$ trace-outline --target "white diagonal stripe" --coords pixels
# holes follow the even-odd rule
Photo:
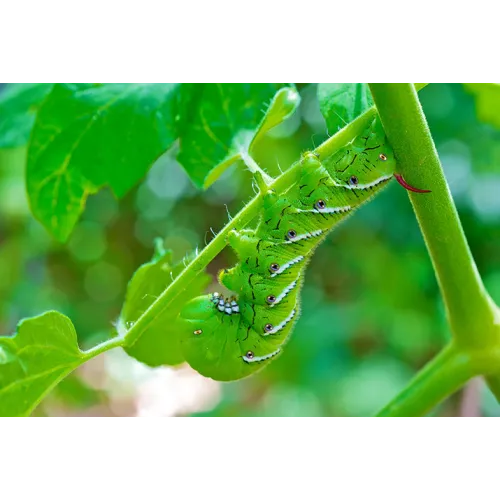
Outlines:
[[[243,356],[243,360],[248,363],[257,362],[265,360],[270,358],[273,357],[279,353],[281,349],[279,347],[277,350],[267,355],[249,358],[245,355]]]
[[[277,276],[290,267],[295,264],[303,260],[304,258],[303,256],[299,256],[281,266],[279,270],[271,274],[271,277]]]
[[[307,233],[299,235],[298,235],[292,239],[282,242],[285,244],[291,244],[298,241],[305,239],[310,239],[308,238],[320,236],[323,232],[323,230],[319,229],[317,230],[310,232],[312,233]]]
[[[273,307],[281,302],[281,301],[289,292],[295,288],[300,277],[300,273],[298,273],[297,278],[284,289],[281,294],[277,296],[275,302],[271,304],[270,303],[270,307]]]
[[[352,207],[349,205],[342,207],[330,207],[323,209],[313,209],[307,210],[301,209],[297,210],[300,212],[311,213],[340,213],[349,211]]]
[[[278,325],[274,326],[272,330],[268,332],[265,332],[261,335],[266,336],[274,334],[278,332],[285,327],[286,324],[292,320],[296,313],[296,309],[293,309],[290,315],[284,320],[280,323]]]
[[[383,176],[372,182],[367,184],[363,184],[351,185],[350,184],[346,185],[342,185],[342,187],[349,189],[361,189],[361,190],[369,188],[377,185],[384,181],[389,179],[393,177],[392,175],[387,175],[389,176]]]

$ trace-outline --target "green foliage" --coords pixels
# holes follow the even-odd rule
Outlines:
[[[183,290],[160,316],[142,335],[132,346],[124,348],[128,354],[138,360],[150,366],[175,365],[184,361],[180,348],[175,322],[181,308],[190,299],[202,293],[211,280],[210,276],[205,273],[201,273],[193,285]],[[157,239],[155,254],[152,261],[141,266],[135,273],[128,285],[126,297],[120,319],[123,328],[128,329],[151,305],[158,297],[174,280],[192,259],[187,259],[174,265],[172,261],[172,252],[163,250],[162,241]]]
[[[184,130],[181,137],[179,159],[193,181],[199,188],[208,188],[229,166],[247,156],[252,142],[258,133],[264,133],[281,122],[294,111],[300,100],[294,87],[283,88],[284,84],[203,84],[196,86],[197,92],[188,112],[189,124]],[[261,104],[269,103],[265,119]]]
[[[373,106],[373,100],[367,84],[363,83],[322,83],[318,85],[318,97],[321,110],[326,120],[329,132],[332,134],[336,132],[352,121],[368,109]]]
[[[298,95],[294,88],[276,84],[208,84],[202,85],[176,84],[56,84],[42,105],[37,115],[29,147],[26,175],[28,195],[33,213],[58,241],[67,240],[82,212],[89,194],[93,194],[108,185],[117,197],[123,197],[145,174],[158,157],[180,139],[179,159],[195,184],[207,187],[217,179],[227,167],[248,153],[248,149],[258,131],[264,132],[279,123],[295,109],[299,101]],[[36,85],[21,93],[22,87],[15,87],[16,95],[8,89],[4,94],[4,101],[9,118],[0,129],[0,137],[4,136],[4,144],[19,144],[14,139],[19,119],[24,121],[18,133],[28,134],[33,116],[20,112],[46,94],[51,87]],[[271,102],[269,120],[263,121],[262,105]]]
[[[52,88],[52,84],[24,84],[8,84],[0,93],[0,148],[13,148],[25,145],[27,142],[35,119],[35,115],[42,101]]]
[[[119,335],[86,351],[79,350],[75,329],[70,319],[54,310],[20,322],[16,334],[12,337],[0,337],[0,416],[27,416],[54,386],[78,366],[102,352],[115,347],[124,347],[128,354],[142,362],[151,366],[180,364],[183,360],[179,347],[175,320],[181,307],[187,300],[200,293],[211,279],[203,272],[194,286],[182,291],[171,304],[144,333],[139,339],[132,343],[128,341],[128,326],[137,320],[182,270],[186,262],[172,264],[171,252],[164,250],[158,240],[156,252],[152,262],[143,265],[137,270],[130,283],[117,330]],[[80,393],[80,397],[89,397],[89,390],[82,390],[81,384],[73,384],[73,393]]]
[[[295,112],[300,103],[300,95],[297,91],[294,86],[279,89],[272,99],[256,131],[248,150],[253,153],[253,146],[258,139],[264,137],[266,133],[286,120],[291,114]]]
[[[0,416],[28,416],[35,406],[52,387],[87,359],[86,355],[78,348],[76,333],[72,323],[67,317],[55,311],[51,311],[37,317],[21,321],[18,326],[17,332],[12,338],[0,337]]]
[[[105,186],[109,185],[117,197],[123,196],[146,172],[156,158],[171,145],[177,137],[176,127],[178,86],[173,84],[102,84],[57,84],[44,102],[37,116],[30,142],[27,164],[27,188],[33,213],[58,240],[66,241],[83,209],[87,196]]]

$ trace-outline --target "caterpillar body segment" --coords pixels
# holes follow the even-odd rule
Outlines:
[[[321,162],[313,152],[302,156],[295,180],[289,188],[279,194],[270,189],[264,196],[263,210],[254,230],[231,231],[227,241],[237,254],[239,261],[232,269],[220,271],[219,281],[236,296],[227,298],[214,294],[198,297],[186,304],[180,315],[182,349],[189,364],[203,375],[219,380],[234,380],[251,375],[280,355],[300,314],[300,291],[304,280],[306,267],[315,249],[333,228],[373,195],[387,184],[395,172],[396,163],[392,152],[379,128],[377,119],[348,145]]]

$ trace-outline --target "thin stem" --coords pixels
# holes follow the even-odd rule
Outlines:
[[[90,359],[101,353],[114,348],[124,346],[124,337],[117,336],[99,344],[85,351],[82,351],[86,359]]]
[[[265,172],[260,167],[257,163],[248,153],[243,151],[244,152],[240,152],[240,156],[248,169],[253,174],[259,173],[268,185],[272,183],[274,179]]]
[[[393,148],[398,162],[399,173],[403,175],[409,183],[420,188],[431,189],[433,193],[425,194],[408,193],[426,243],[435,271],[446,308],[451,330],[457,344],[474,347],[492,345],[500,342],[500,325],[495,326],[496,309],[485,290],[469,248],[438,157],[430,132],[413,84],[374,84],[370,87],[386,133]]]

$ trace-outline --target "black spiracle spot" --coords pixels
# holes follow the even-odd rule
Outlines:
[[[292,240],[297,237],[297,232],[295,230],[291,229],[287,232],[287,238],[290,240]]]
[[[326,208],[326,204],[324,200],[320,199],[315,204],[315,208],[319,210]]]
[[[264,331],[267,332],[271,332],[273,329],[274,328],[272,324],[269,323],[264,326]]]
[[[275,272],[279,271],[280,267],[279,264],[276,263],[272,263],[270,266],[270,270],[271,272]]]
[[[249,359],[253,359],[254,357],[254,353],[252,351],[248,351],[246,354],[246,357]]]
[[[270,304],[272,304],[276,302],[276,296],[272,295],[269,295],[266,299],[266,301]]]
[[[353,175],[353,176],[350,177],[349,182],[352,185],[357,185],[358,183],[359,182],[357,177]]]

